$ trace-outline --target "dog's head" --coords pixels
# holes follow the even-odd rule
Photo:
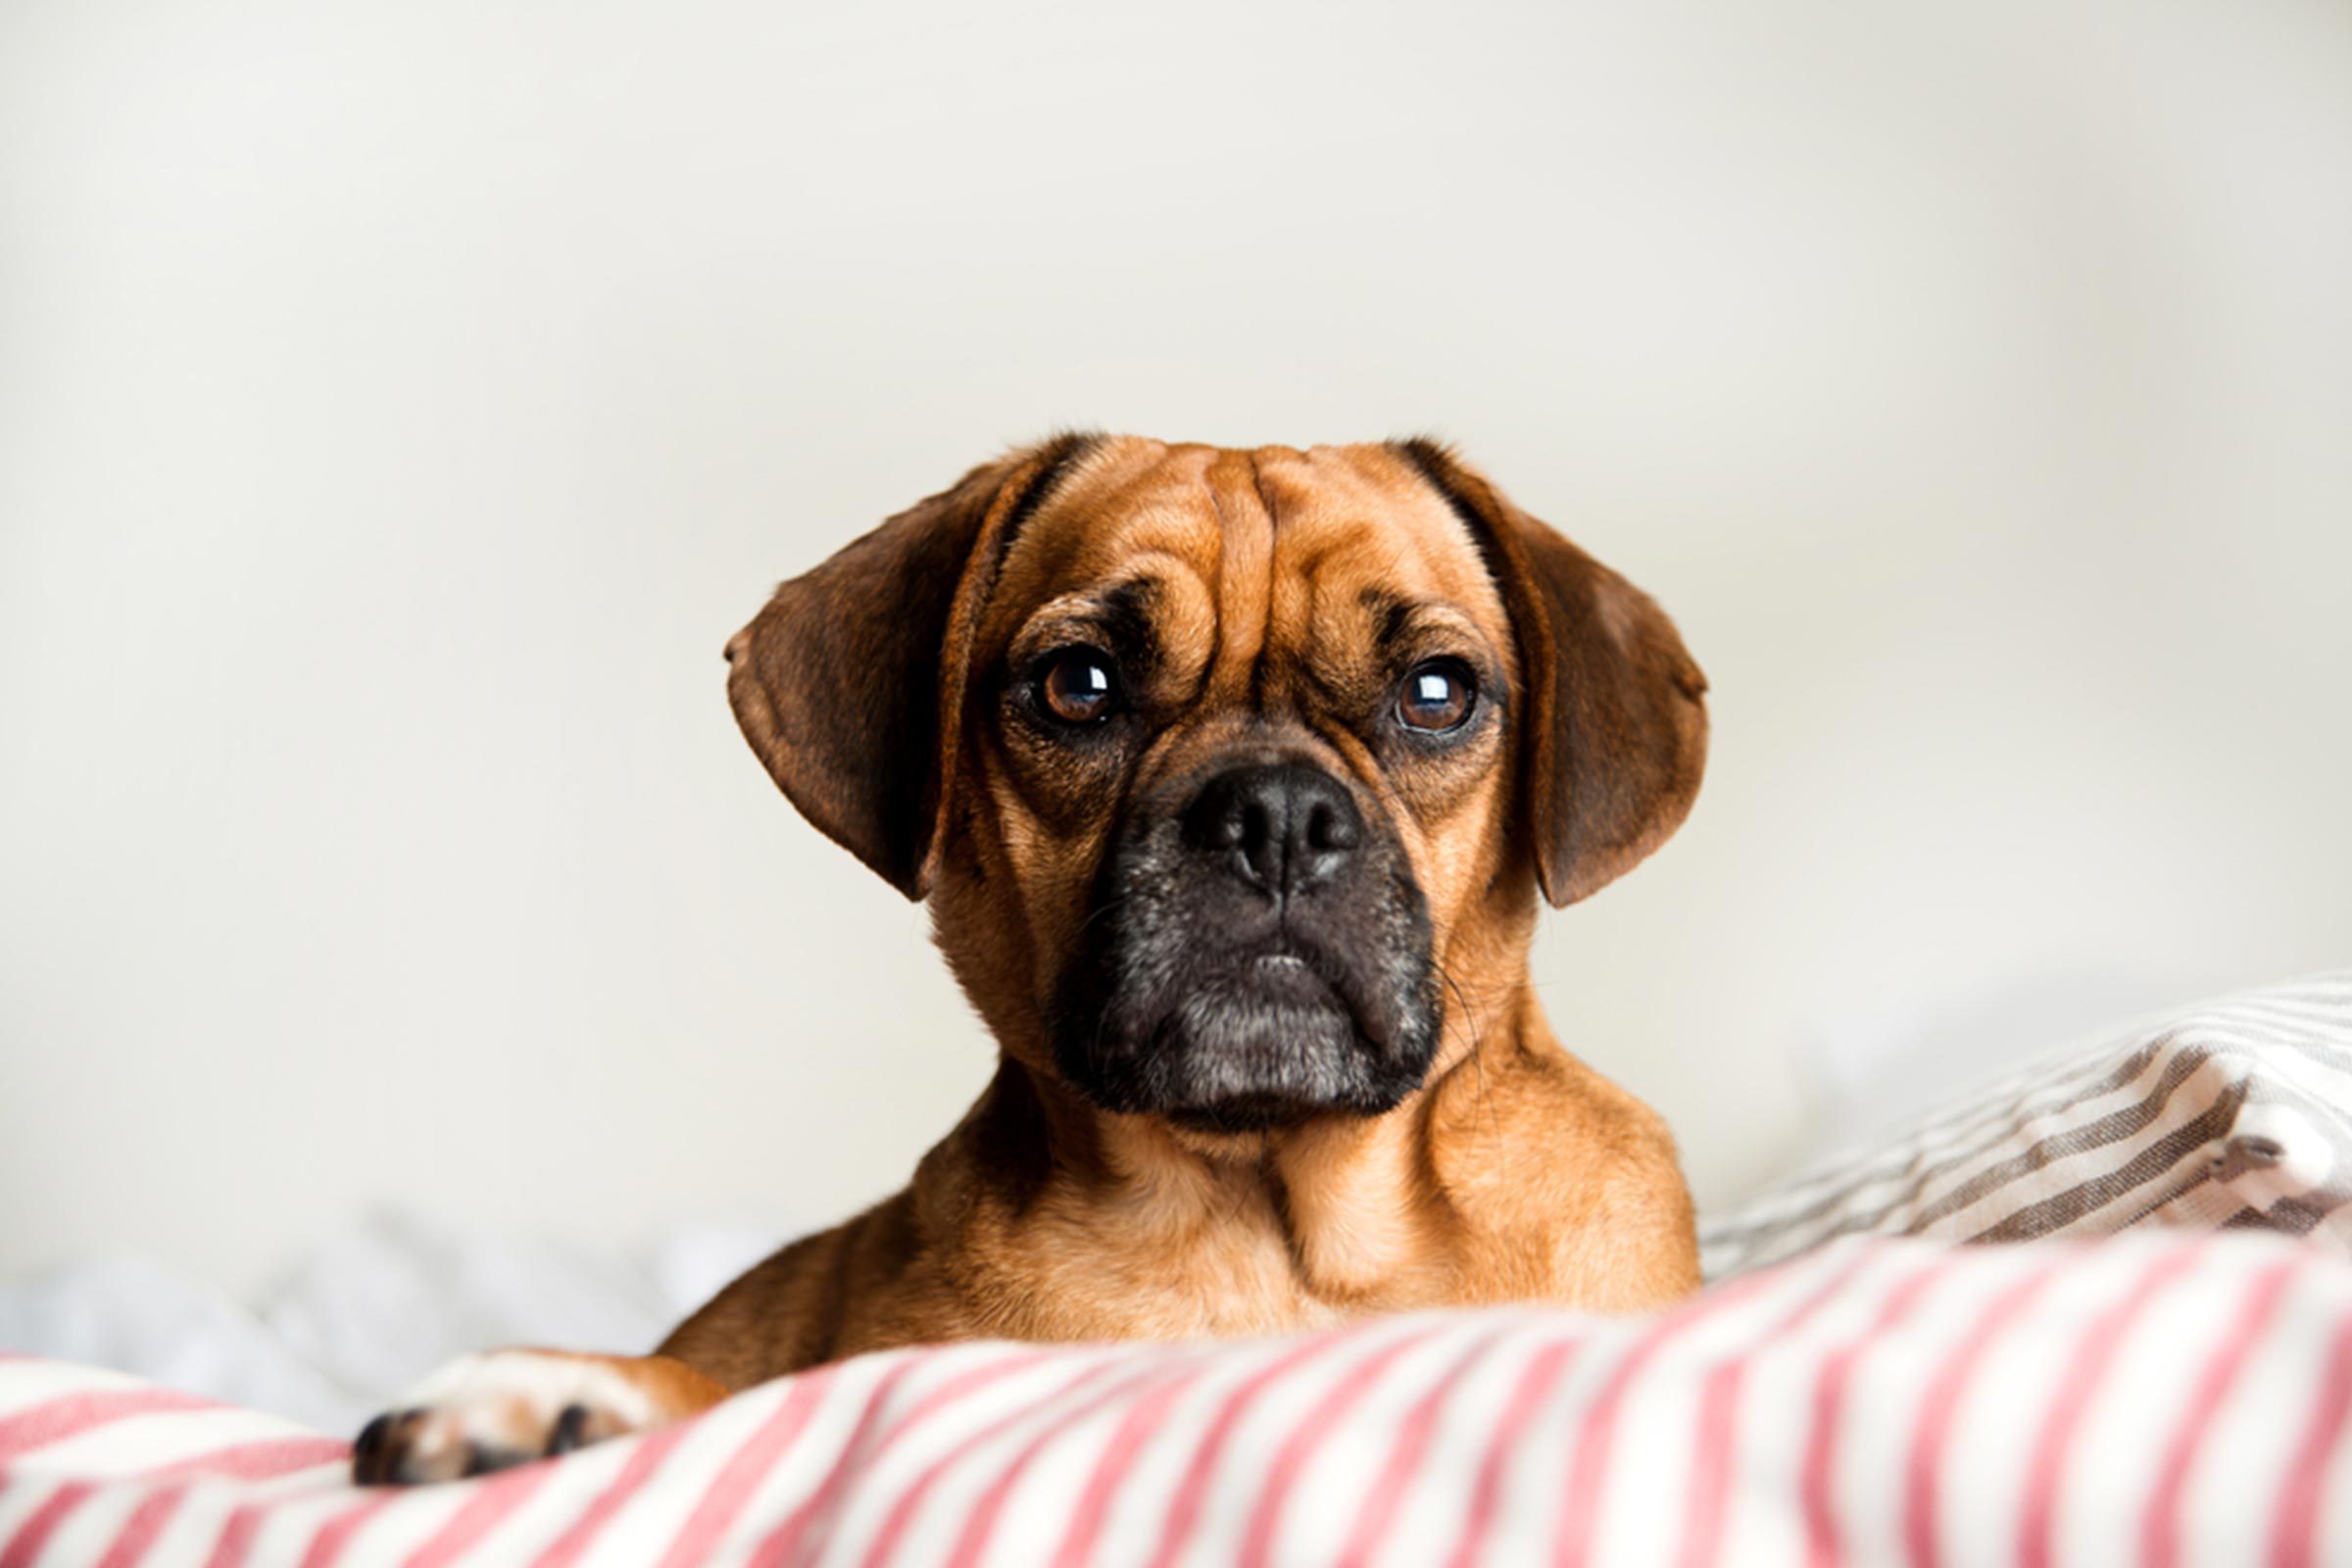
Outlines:
[[[979,468],[791,581],[728,646],[730,696],[745,732],[781,788],[814,823],[911,898],[931,898],[938,936],[960,979],[1009,1054],[1107,1111],[1152,1115],[1200,1134],[1260,1131],[1329,1114],[1376,1115],[1414,1093],[1441,1054],[1449,1005],[1508,987],[1523,956],[1538,886],[1558,906],[1593,892],[1644,858],[1677,828],[1697,792],[1705,752],[1704,681],[1667,619],[1648,599],[1430,443],[1246,451],[1068,435]]]

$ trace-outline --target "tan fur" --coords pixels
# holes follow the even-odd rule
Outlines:
[[[1052,1341],[1255,1334],[1318,1327],[1375,1311],[1522,1300],[1623,1313],[1671,1303],[1699,1283],[1691,1213],[1669,1135],[1653,1113],[1560,1047],[1526,980],[1540,883],[1563,903],[1612,878],[1669,835],[1695,791],[1704,745],[1703,682],[1656,607],[1434,449],[1378,446],[1237,451],[1117,438],[1077,450],[1015,533],[1016,497],[1055,461],[1029,451],[978,471],[795,584],[730,646],[732,695],[756,749],[811,819],[932,907],[936,941],[1004,1053],[993,1084],[896,1197],[838,1227],[793,1244],[738,1280],[670,1335],[660,1352],[711,1381],[702,1398],[834,1358],[899,1346],[988,1336]],[[1153,698],[1183,715],[1152,734],[1124,789],[1178,776],[1250,726],[1281,723],[1286,742],[1369,794],[1390,815],[1425,896],[1446,985],[1445,1035],[1425,1085],[1392,1112],[1242,1137],[1095,1109],[1055,1075],[1043,1022],[1047,998],[1081,926],[1113,816],[1101,780],[995,719],[975,675],[1054,646],[1057,628],[1113,584],[1152,581]],[[831,692],[885,716],[903,705],[855,663],[811,685],[805,620],[819,609],[866,638],[907,635],[864,596],[917,545],[961,564],[932,601],[942,625],[936,730],[895,732],[886,745],[940,773],[890,821],[845,790],[863,760],[825,728]],[[1511,717],[1458,757],[1385,770],[1330,705],[1394,677],[1375,660],[1373,603],[1417,602],[1433,635],[1483,646],[1514,676]]]
[[[1536,897],[1530,853],[1511,833],[1509,760],[1494,758],[1471,780],[1384,778],[1346,734],[1319,739],[1396,816],[1430,903],[1449,990],[1446,1037],[1427,1087],[1392,1114],[1245,1138],[1201,1134],[1093,1110],[1055,1081],[1040,1030],[1040,1001],[1078,925],[1109,812],[1085,813],[1075,835],[1044,816],[1062,803],[1013,767],[985,723],[950,792],[970,806],[940,852],[931,897],[940,945],[1007,1055],[996,1083],[898,1199],[763,1263],[688,1321],[662,1348],[733,1387],[863,1349],[984,1335],[1061,1340],[1262,1333],[1329,1324],[1366,1311],[1534,1298],[1619,1312],[1672,1301],[1698,1282],[1690,1206],[1666,1131],[1652,1113],[1559,1048],[1524,981]],[[1364,676],[1363,588],[1442,601],[1499,651],[1516,647],[1502,600],[1462,521],[1409,465],[1385,448],[1229,451],[1120,440],[1086,456],[1012,545],[978,629],[973,663],[1049,642],[1058,605],[1146,571],[1167,585],[1153,625],[1172,652],[1157,679],[1195,703],[1192,719],[1157,738],[1144,771],[1180,770],[1236,719],[1259,663],[1270,695]]]

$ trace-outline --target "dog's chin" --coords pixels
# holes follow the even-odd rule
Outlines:
[[[1256,1134],[1294,1127],[1326,1115],[1371,1116],[1393,1108],[1417,1087],[1427,1063],[1421,1052],[1386,1050],[1330,984],[1298,957],[1276,955],[1257,957],[1188,987],[1149,1030],[1144,1071],[1124,1079],[1104,1101],[1108,1108],[1156,1115],[1178,1127],[1198,1133]]]

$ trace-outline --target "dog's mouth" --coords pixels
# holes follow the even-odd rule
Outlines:
[[[1205,1131],[1254,1132],[1298,1122],[1350,1099],[1346,1063],[1372,1049],[1350,1006],[1304,955],[1279,950],[1255,955],[1206,977],[1181,995],[1153,1031],[1152,1054],[1181,1069],[1169,1074],[1170,1097],[1161,1113],[1182,1124]]]
[[[1327,1114],[1370,1115],[1389,1109],[1418,1085],[1434,1043],[1434,1008],[1423,1008],[1418,996],[1390,997],[1353,967],[1284,941],[1256,951],[1222,955],[1146,1000],[1132,978],[1103,998],[1084,1054],[1063,1053],[1063,1069],[1089,1098],[1112,1110],[1156,1113],[1181,1126],[1203,1132],[1255,1133],[1291,1126]]]
[[[1422,893],[1392,832],[1329,775],[1298,764],[1271,765],[1221,763],[1124,823],[1102,866],[1079,946],[1058,980],[1051,1020],[1054,1065],[1062,1078],[1098,1106],[1115,1112],[1156,1115],[1184,1127],[1232,1132],[1265,1131],[1328,1115],[1378,1115],[1418,1088],[1436,1053],[1440,1016],[1431,926]]]

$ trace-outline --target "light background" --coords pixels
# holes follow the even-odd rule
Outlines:
[[[1714,683],[1711,777],[1689,828],[1632,879],[1546,924],[1536,974],[1565,1039],[1669,1113],[1702,1200],[1734,1196],[1838,1127],[2104,1018],[2352,956],[2352,7],[2302,0],[2033,4],[877,6],[11,1],[0,9],[0,1271],[123,1249],[251,1290],[308,1241],[385,1202],[603,1244],[718,1212],[816,1223],[889,1191],[979,1087],[991,1055],[906,905],[792,815],[734,733],[718,649],[770,586],[1004,444],[1066,422],[1246,444],[1439,432],[1675,612]]]

